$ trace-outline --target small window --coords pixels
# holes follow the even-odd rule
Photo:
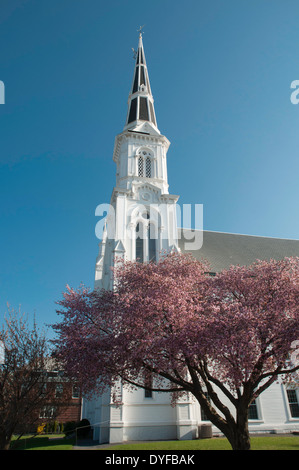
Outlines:
[[[294,418],[299,418],[299,406],[298,399],[297,395],[296,390],[287,390],[287,395],[290,409],[291,415]]]
[[[73,385],[72,390],[72,398],[76,399],[79,398],[79,387],[77,385]]]
[[[40,411],[39,418],[46,419],[52,419],[54,416],[55,412],[55,408],[52,406],[44,406]]]
[[[250,405],[248,411],[248,419],[251,420],[255,420],[259,419],[257,405],[256,400],[253,400]]]
[[[61,384],[56,384],[55,393],[55,397],[57,398],[61,398],[63,394],[63,385]]]
[[[145,392],[145,396],[144,394],[145,398],[152,398],[152,391],[151,390],[147,390],[146,388]]]

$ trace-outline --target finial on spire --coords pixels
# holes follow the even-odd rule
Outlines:
[[[142,29],[143,29],[145,25],[142,26],[141,25],[137,31],[138,33],[139,31],[139,37],[141,37],[143,33]]]
[[[137,47],[141,47],[142,43],[142,36],[144,32],[142,31],[145,25],[141,26],[140,25],[138,30],[137,28],[137,32],[139,32],[139,46]],[[133,59],[136,60],[138,52],[139,51],[137,51],[133,48],[131,48],[133,53]]]

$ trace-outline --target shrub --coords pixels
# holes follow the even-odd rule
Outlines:
[[[64,431],[66,435],[69,435],[76,431],[76,427],[78,427],[79,423],[75,421],[69,421],[64,424]]]
[[[79,423],[77,430],[77,436],[81,438],[85,438],[89,436],[91,428],[90,426],[90,422],[86,419],[82,419]]]

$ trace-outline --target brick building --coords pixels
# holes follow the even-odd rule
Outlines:
[[[47,372],[46,388],[50,387],[50,395],[49,404],[39,410],[38,425],[39,426],[46,423],[55,421],[59,423],[78,422],[81,420],[81,411],[82,397],[78,386],[67,377],[64,371],[55,366],[53,370],[52,366]],[[53,402],[51,399],[53,396]]]

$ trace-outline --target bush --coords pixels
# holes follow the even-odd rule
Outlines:
[[[64,431],[66,435],[70,435],[70,434],[74,433],[79,424],[78,422],[74,421],[69,421],[64,424]]]
[[[77,436],[80,438],[87,438],[90,434],[91,427],[90,426],[90,422],[86,419],[82,419],[79,423],[77,430]]]

